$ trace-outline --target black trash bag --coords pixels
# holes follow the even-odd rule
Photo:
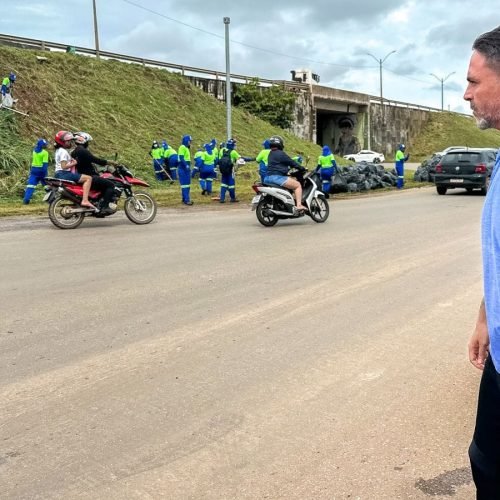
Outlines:
[[[356,183],[349,182],[347,185],[348,192],[355,192],[359,191],[358,186]]]
[[[342,192],[346,192],[348,189],[348,184],[346,180],[342,174],[338,172],[333,177],[331,186],[330,193]]]

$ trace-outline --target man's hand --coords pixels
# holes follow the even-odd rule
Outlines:
[[[484,370],[484,365],[489,353],[489,337],[486,319],[485,306],[483,301],[480,308],[479,314],[474,331],[470,339],[468,344],[469,360],[475,367],[481,370]]]

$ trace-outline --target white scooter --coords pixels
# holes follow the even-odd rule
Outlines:
[[[262,225],[269,227],[274,226],[279,219],[298,218],[308,214],[314,222],[320,223],[324,222],[328,219],[329,213],[329,204],[320,188],[322,182],[317,168],[313,172],[307,172],[304,176],[300,170],[294,170],[291,175],[297,179],[302,185],[303,189],[302,204],[307,207],[307,211],[301,211],[297,210],[293,196],[290,190],[274,184],[267,184],[255,183],[252,187],[256,193],[252,201],[252,211],[255,210],[257,218]]]

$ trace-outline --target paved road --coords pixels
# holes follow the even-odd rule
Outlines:
[[[86,221],[77,231],[58,231],[45,219],[0,219],[1,290],[0,347],[0,498],[5,499],[418,499],[437,498],[471,499],[473,494],[466,453],[472,429],[479,374],[466,362],[465,347],[481,298],[479,232],[482,196],[438,195],[431,189],[424,189],[333,202],[332,218],[322,226],[305,219],[264,229],[247,209],[163,211],[151,226],[132,226],[123,216],[103,221]]]

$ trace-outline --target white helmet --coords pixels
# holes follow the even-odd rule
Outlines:
[[[74,132],[74,137],[75,143],[80,145],[84,145],[93,140],[92,136],[88,133],[84,132],[76,132],[75,134]]]

